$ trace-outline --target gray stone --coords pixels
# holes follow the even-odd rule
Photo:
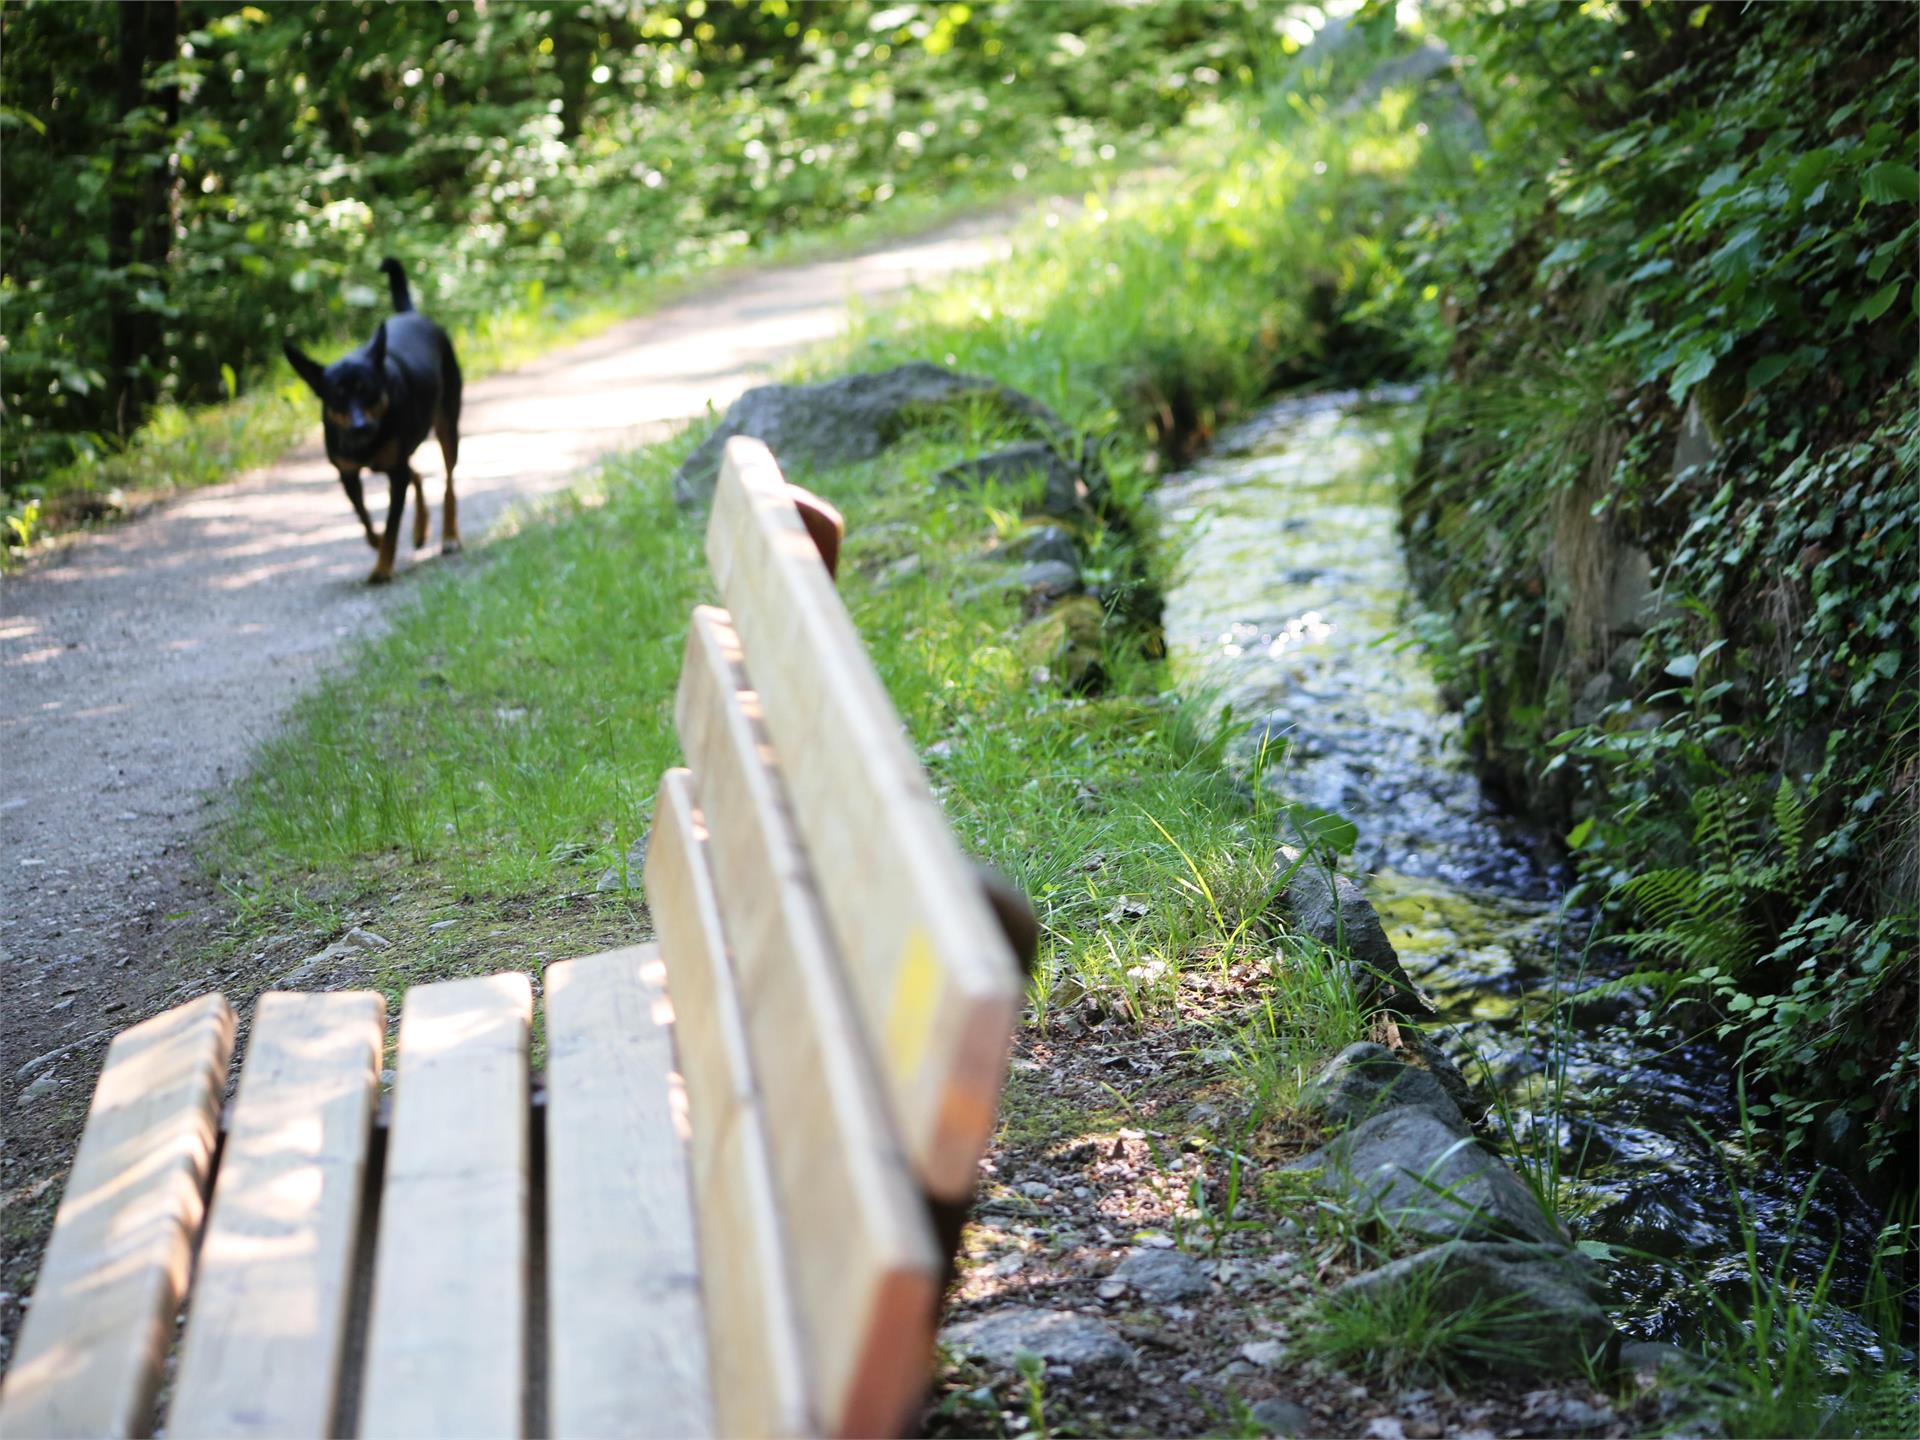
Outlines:
[[[1640,635],[1662,620],[1682,613],[1677,607],[1664,601],[1649,553],[1636,546],[1626,546],[1616,552],[1610,575],[1606,617],[1607,629],[1617,635]]]
[[[1682,417],[1671,466],[1671,476],[1677,480],[1689,470],[1712,461],[1719,453],[1720,443],[1699,405],[1698,395],[1691,395]]]
[[[1439,1012],[1405,973],[1377,915],[1356,884],[1345,877],[1331,872],[1312,855],[1296,866],[1302,852],[1291,846],[1281,846],[1275,864],[1282,871],[1294,869],[1279,903],[1294,929],[1349,957],[1362,1005],[1418,1017],[1434,1017]]]
[[[1303,1101],[1333,1121],[1357,1123],[1396,1107],[1421,1105],[1453,1127],[1465,1124],[1460,1109],[1434,1076],[1401,1060],[1383,1046],[1370,1042],[1359,1042],[1346,1048],[1318,1074],[1304,1094]]]
[[[1162,1304],[1209,1295],[1212,1289],[1208,1278],[1191,1258],[1177,1249],[1138,1248],[1130,1251],[1115,1269],[1114,1278],[1125,1283],[1149,1303]]]
[[[351,928],[340,938],[319,952],[309,956],[297,966],[280,977],[276,983],[280,988],[298,988],[328,977],[366,952],[390,948],[390,942],[375,933],[356,926]]]
[[[1694,1360],[1678,1346],[1662,1342],[1636,1341],[1623,1344],[1620,1348],[1616,1367],[1623,1373],[1653,1375],[1670,1368],[1684,1371],[1694,1368]]]
[[[681,505],[704,503],[711,498],[725,441],[737,434],[763,440],[785,467],[825,468],[873,459],[910,428],[915,416],[970,399],[984,399],[1052,439],[1065,443],[1072,432],[1054,411],[1018,391],[987,378],[958,373],[927,362],[916,362],[880,372],[859,373],[809,385],[763,385],[746,391],[729,408],[722,420],[681,466],[673,478],[674,497]]]
[[[1434,1078],[1462,1115],[1471,1122],[1474,1116],[1484,1113],[1485,1102],[1477,1096],[1459,1068],[1431,1037],[1413,1024],[1398,1024],[1399,1052]]]
[[[1136,1362],[1135,1352],[1114,1330],[1099,1320],[1075,1313],[1012,1305],[943,1328],[940,1340],[958,1355],[1010,1370],[1023,1352],[1032,1354],[1049,1364],[1064,1364],[1089,1370],[1131,1368]]]
[[[1293,1401],[1280,1397],[1273,1397],[1255,1403],[1250,1409],[1250,1418],[1263,1434],[1288,1440],[1310,1434],[1316,1428],[1310,1412]]]
[[[1056,524],[1034,525],[994,553],[996,557],[1023,561],[1030,564],[1045,561],[1054,561],[1078,568],[1080,560],[1079,546],[1070,532]]]
[[[1246,1342],[1239,1347],[1239,1356],[1258,1368],[1273,1368],[1282,1362],[1288,1354],[1288,1347],[1280,1341],[1268,1339]]]
[[[1367,1120],[1289,1168],[1320,1171],[1319,1189],[1343,1195],[1393,1230],[1434,1239],[1517,1239],[1561,1247],[1566,1243],[1556,1226],[1542,1211],[1531,1191],[1504,1163],[1475,1144],[1463,1124],[1447,1122],[1425,1107],[1393,1109]]]
[[[1603,1287],[1599,1269],[1590,1259],[1556,1245],[1456,1241],[1408,1256],[1346,1281],[1336,1293],[1340,1296],[1379,1294],[1404,1286],[1429,1287],[1432,1303],[1457,1311],[1486,1304],[1496,1304],[1515,1324],[1514,1352],[1499,1359],[1500,1370],[1529,1375],[1582,1374],[1590,1358],[1600,1358],[1613,1342],[1614,1333],[1602,1303]]]
[[[1572,719],[1576,725],[1592,725],[1618,696],[1620,689],[1609,670],[1601,670],[1590,676],[1583,686],[1572,707]]]
[[[596,882],[595,891],[602,893],[641,888],[650,842],[651,832],[650,827],[640,834],[628,849],[625,862],[625,877],[623,881],[621,865],[609,867]]]
[[[1028,482],[1037,474],[1045,481],[1037,513],[1065,520],[1088,512],[1093,495],[1078,467],[1063,459],[1051,444],[1037,442],[1017,444],[946,468],[936,478],[938,484],[952,488],[975,488],[990,482],[1009,487]]]
[[[960,592],[962,600],[970,600],[1000,592],[1020,592],[1033,610],[1045,609],[1047,602],[1080,593],[1084,588],[1079,570],[1071,564],[1048,560],[1025,565],[1018,571],[1000,574]]]
[[[62,1083],[55,1072],[49,1070],[25,1086],[16,1099],[16,1108],[29,1108],[51,1094],[58,1092],[62,1088]]]

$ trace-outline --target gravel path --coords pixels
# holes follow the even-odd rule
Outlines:
[[[0,1132],[0,1208],[33,1207],[66,1165],[106,1034],[205,984],[179,966],[222,909],[194,863],[198,834],[256,745],[351,639],[377,631],[392,606],[406,602],[408,571],[436,559],[441,471],[431,440],[418,453],[435,522],[428,549],[403,555],[399,584],[376,591],[363,583],[372,558],[317,438],[265,471],[170,501],[125,525],[90,535],[0,585]],[[1005,252],[1010,217],[965,222],[858,258],[762,271],[467,388],[458,486],[463,531],[476,538],[512,504],[557,490],[601,456],[637,445],[764,379],[769,366],[845,328],[851,300],[879,301],[919,280],[982,264]],[[18,1311],[0,1289],[0,1332],[10,1333]]]

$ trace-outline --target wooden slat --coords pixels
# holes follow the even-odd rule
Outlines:
[[[694,802],[690,772],[677,768],[662,775],[647,862],[646,891],[674,999],[674,1040],[688,1094],[700,1255],[717,1431],[728,1436],[798,1436],[820,1432],[803,1365],[785,1242],[776,1208],[763,1116],[705,850],[706,828]]]
[[[768,450],[758,442],[737,436],[726,445],[707,543],[710,562],[742,639],[775,748],[786,759],[788,793],[855,996],[877,1047],[888,1098],[922,1183],[940,1197],[969,1196],[992,1127],[1020,996],[1017,965],[927,787],[926,780]]]
[[[362,1437],[517,1437],[524,1427],[528,1212],[530,983],[519,973],[413,986],[405,998],[399,1035],[393,1116],[381,1203],[359,1430]]]
[[[42,1263],[35,1294],[0,1395],[0,1435],[11,1437],[122,1436],[147,1434],[159,1370],[189,1271],[192,1244],[199,1227],[233,1035],[233,1015],[223,996],[209,995],[130,1028],[112,1041]]]
[[[754,696],[739,669],[738,642],[721,611],[702,606],[695,612],[675,714],[709,832],[706,842],[725,934],[735,961],[754,1071],[766,1103],[766,1131],[786,1234],[808,1370],[818,1385],[825,1428],[836,1434],[901,1434],[927,1377],[939,1264],[930,1223],[880,1100],[874,1070],[783,799]]]
[[[179,1374],[169,1409],[168,1430],[174,1436],[322,1436],[336,1433],[334,1412],[385,1027],[384,996],[365,991],[324,994],[267,994],[256,1007],[243,1073],[222,1155],[218,1183],[201,1248]]]
[[[693,1437],[711,1434],[707,1360],[687,1154],[681,1130],[685,1123],[659,955],[653,946],[640,946],[549,965],[545,984],[548,1090],[546,1125],[548,1414],[551,1434],[570,1437]]]

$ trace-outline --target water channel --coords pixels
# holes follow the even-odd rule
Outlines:
[[[1555,1005],[1623,967],[1587,945],[1587,924],[1562,904],[1568,879],[1549,844],[1498,813],[1482,794],[1414,632],[1413,599],[1399,544],[1395,486],[1417,438],[1421,407],[1412,392],[1325,394],[1280,401],[1222,437],[1210,457],[1160,486],[1157,506],[1179,568],[1166,599],[1165,628],[1181,686],[1233,707],[1236,764],[1252,766],[1263,743],[1284,757],[1261,775],[1288,799],[1343,815],[1360,833],[1349,867],[1364,883],[1406,968],[1442,1007],[1445,1046],[1474,1081],[1509,1101],[1493,1124],[1513,1149],[1542,1157],[1558,1148],[1562,1213],[1578,1238],[1608,1246],[1616,1323],[1627,1336],[1698,1345],[1715,1293],[1737,1299],[1748,1286],[1738,1201],[1743,1202],[1766,1258],[1791,1242],[1790,1274],[1810,1281],[1837,1243],[1841,1291],[1862,1280],[1876,1231],[1873,1211],[1842,1177],[1746,1152],[1725,1054],[1637,1020],[1637,1001]],[[1828,1332],[1833,1364],[1875,1344],[1864,1325],[1835,1315]],[[1793,1217],[1811,1187],[1812,1198],[1797,1232]]]

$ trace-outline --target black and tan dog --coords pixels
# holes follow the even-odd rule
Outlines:
[[[421,479],[411,466],[410,457],[431,431],[439,441],[446,473],[442,530],[443,554],[460,550],[453,476],[458,453],[462,378],[450,340],[436,323],[413,309],[400,262],[388,257],[379,267],[388,277],[394,314],[381,324],[370,342],[325,368],[289,342],[284,346],[289,362],[322,401],[326,451],[378,557],[369,579],[374,584],[390,580],[409,484],[416,492],[413,546],[425,544],[429,520]],[[363,499],[361,473],[366,468],[388,475],[391,498],[383,534],[377,539]]]

